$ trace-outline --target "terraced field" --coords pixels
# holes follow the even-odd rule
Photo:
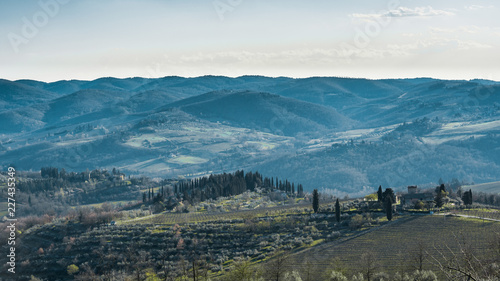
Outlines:
[[[500,222],[486,221],[475,219],[440,216],[414,216],[397,220],[372,230],[363,235],[350,239],[346,239],[329,243],[298,253],[299,260],[308,260],[324,269],[329,268],[335,258],[339,258],[341,266],[351,272],[357,272],[362,265],[360,259],[363,253],[372,252],[375,257],[378,270],[391,273],[413,270],[411,265],[415,265],[415,259],[420,245],[428,254],[422,268],[438,271],[433,262],[431,255],[439,259],[439,250],[447,246],[454,251],[458,249],[458,242],[464,242],[472,248],[477,256],[484,260],[492,259],[494,254],[491,250],[491,243],[494,233],[500,232]],[[307,266],[296,262],[295,266],[302,267]],[[449,250],[442,250],[445,254],[449,254]]]
[[[311,209],[311,203],[305,203],[307,204],[288,205],[265,208],[260,209],[215,213],[202,212],[184,213],[176,213],[166,212],[159,214],[131,220],[127,220],[119,223],[126,224],[137,223],[152,224],[169,225],[185,223],[195,223],[213,221],[218,221],[238,219],[243,219],[249,217],[277,216],[286,213],[298,213],[303,212],[306,208]]]

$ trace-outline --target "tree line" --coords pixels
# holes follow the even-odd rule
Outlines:
[[[242,169],[233,173],[213,174],[212,175],[188,180],[183,180],[176,183],[170,188],[165,188],[162,181],[161,186],[156,194],[151,189],[143,193],[143,202],[150,201],[154,203],[172,201],[172,197],[193,204],[211,199],[215,200],[220,197],[227,197],[241,194],[247,191],[254,191],[258,188],[265,192],[279,191],[294,196],[303,196],[304,192],[302,184],[296,184],[286,179],[282,180],[272,177],[265,177],[258,172],[249,172],[245,173]]]

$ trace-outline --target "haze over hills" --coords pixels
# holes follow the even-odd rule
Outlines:
[[[197,78],[167,77],[155,79],[141,78],[102,78],[92,81],[71,80],[48,83],[29,80],[9,81],[0,79],[0,164],[3,168],[12,163],[20,169],[38,170],[43,166],[54,166],[71,170],[78,170],[115,167],[129,173],[163,177],[187,177],[222,172],[231,172],[238,169],[253,170],[303,183],[306,189],[326,187],[340,193],[354,194],[381,184],[398,188],[410,184],[435,184],[440,177],[446,180],[453,178],[478,183],[500,180],[500,83],[483,80],[461,81],[438,80],[429,78],[372,80],[329,77],[315,77],[303,79],[280,77],[245,76],[234,78],[215,76],[206,76]]]

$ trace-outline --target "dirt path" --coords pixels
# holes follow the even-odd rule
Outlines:
[[[495,219],[482,217],[459,214],[445,213],[436,214],[436,215],[445,216],[462,217],[468,218],[472,218],[486,220],[491,221],[500,222],[500,220],[499,219]]]

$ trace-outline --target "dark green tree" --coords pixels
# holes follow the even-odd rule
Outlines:
[[[465,205],[469,205],[469,192],[467,191],[463,193],[462,196],[462,201],[463,201]]]
[[[440,191],[442,192],[446,192],[445,184],[444,183],[440,185]]]
[[[338,197],[335,204],[335,213],[337,222],[340,222],[341,215],[340,212],[340,205]]]
[[[463,203],[466,205],[472,205],[472,191],[470,190],[465,192],[464,192],[462,196]]]
[[[444,204],[444,197],[446,197],[446,193],[442,191],[439,191],[436,196],[434,200],[435,203],[438,208],[441,208]]]
[[[381,185],[380,185],[377,192],[378,197],[378,201],[381,202],[382,200],[382,194],[383,194]]]
[[[384,206],[385,206],[386,214],[388,220],[391,221],[393,216],[392,210],[393,198],[390,196],[386,196]]]
[[[312,196],[313,194],[313,200],[312,204],[314,212],[317,213],[319,209],[319,194],[317,189],[314,189]]]
[[[395,196],[394,192],[392,188],[386,188],[386,189],[382,194],[382,198],[381,202],[384,203],[384,209],[385,207],[386,198],[389,197],[391,198],[391,204],[395,202]]]

